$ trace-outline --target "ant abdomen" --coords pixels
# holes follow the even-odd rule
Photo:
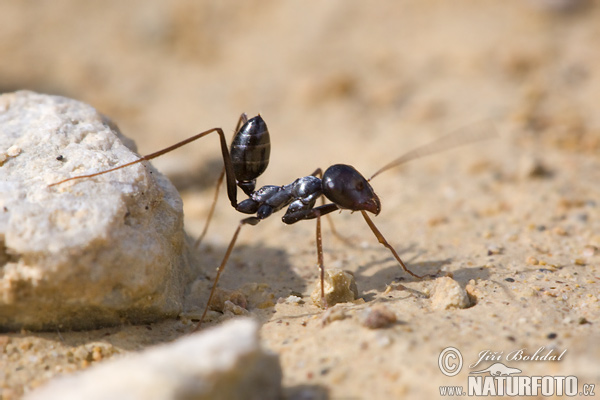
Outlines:
[[[230,153],[234,171],[235,177],[238,182],[244,182],[253,181],[265,171],[269,163],[270,151],[270,139],[268,129],[266,124],[260,115],[248,120],[240,129],[235,136],[230,147]]]

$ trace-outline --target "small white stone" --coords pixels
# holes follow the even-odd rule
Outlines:
[[[451,308],[465,308],[469,307],[470,303],[468,295],[465,289],[463,289],[457,281],[449,277],[441,277],[436,279],[436,281],[433,295],[431,297],[432,308],[438,310],[443,310]]]
[[[375,340],[378,345],[383,348],[387,348],[388,347],[393,343],[393,339],[392,338],[388,333],[378,332],[375,336]]]
[[[250,319],[237,319],[205,331],[184,337],[174,342],[147,349],[137,354],[131,354],[119,359],[106,361],[79,373],[57,378],[26,396],[25,400],[126,399],[136,400],[183,399],[278,399],[281,395],[282,373],[278,357],[261,349],[258,336],[259,323]]]
[[[289,295],[285,300],[285,303],[290,304],[297,304],[301,302],[302,300],[302,298],[298,296],[293,295]]]
[[[14,157],[20,154],[21,152],[21,148],[15,145],[13,145],[7,150],[6,154],[10,157]]]

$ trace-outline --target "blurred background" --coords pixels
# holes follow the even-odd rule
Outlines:
[[[160,1],[156,0],[100,1],[59,0],[6,2],[0,3],[0,93],[23,89],[67,96],[89,103],[116,122],[124,134],[136,140],[140,154],[147,154],[217,125],[232,133],[240,113],[262,114],[271,131],[272,149],[270,165],[258,184],[286,184],[321,167],[348,162],[367,175],[417,145],[480,120],[493,120],[504,137],[511,137],[509,153],[538,153],[548,146],[595,155],[600,147],[600,115],[595,108],[600,99],[600,59],[597,42],[600,37],[600,8],[594,0],[453,1],[429,0],[375,1],[337,0],[315,3],[300,1]],[[182,190],[212,188],[221,164],[217,140],[208,138],[153,161]],[[198,203],[185,196],[187,227],[197,234],[205,217],[210,197],[208,190]],[[399,191],[395,186],[383,184],[379,191],[389,190],[388,198]]]
[[[503,137],[510,138],[510,154],[541,153],[550,148],[596,155],[600,146],[600,114],[596,110],[600,95],[600,59],[597,42],[600,37],[600,8],[595,0],[532,0],[510,1],[459,0],[451,2],[432,0],[372,1],[334,0],[317,3],[298,1],[160,1],[156,0],[106,1],[59,0],[6,2],[0,3],[0,92],[26,89],[71,97],[91,104],[118,124],[124,134],[136,140],[140,154],[150,153],[204,130],[219,126],[232,133],[240,113],[262,114],[271,131],[272,149],[270,165],[258,185],[288,183],[315,170],[336,163],[350,163],[366,175],[415,146],[479,120],[493,120]],[[206,214],[211,195],[186,197],[185,188],[195,192],[214,185],[221,163],[217,140],[208,138],[153,161],[184,193],[188,229],[197,234]],[[393,185],[379,184],[384,197],[392,197],[399,189]]]
[[[357,157],[393,158],[401,151],[394,136],[407,135],[416,139],[423,132],[440,135],[476,120],[492,118],[517,130],[546,136],[550,142],[589,152],[598,150],[600,115],[595,109],[600,91],[598,40],[600,36],[600,10],[594,0],[446,1],[434,0],[384,2],[332,1],[311,4],[301,1],[158,1],[154,0],[96,1],[61,0],[4,2],[0,6],[0,92],[26,89],[67,96],[89,103],[114,120],[125,134],[135,139],[142,155],[216,125],[231,132],[240,113],[262,114],[270,127],[273,143],[272,164],[282,168],[270,168],[264,178],[289,181],[292,166],[294,176],[337,161],[356,162]],[[191,173],[216,156],[218,144],[206,141],[159,161],[167,171]]]
[[[126,135],[136,140],[140,154],[147,154],[216,125],[231,133],[241,112],[263,115],[269,126],[273,146],[270,166],[260,183],[282,184],[337,162],[351,163],[367,175],[414,145],[456,129],[478,120],[492,118],[502,131],[527,141],[534,148],[547,145],[595,154],[600,146],[600,114],[596,109],[600,94],[599,56],[597,42],[600,37],[600,8],[594,0],[453,1],[415,0],[366,2],[347,0],[308,3],[301,1],[159,1],[155,0],[107,1],[62,0],[5,2],[0,3],[0,92],[24,89],[67,96],[87,102],[115,121]],[[156,160],[155,165],[173,179],[179,188],[212,185],[220,163],[217,140],[207,139]]]

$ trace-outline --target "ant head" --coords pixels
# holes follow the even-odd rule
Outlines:
[[[354,167],[342,164],[337,164],[330,167],[324,172],[322,180],[323,184],[323,194],[331,201],[342,209],[348,209],[354,211],[366,210],[378,216],[381,209],[380,201],[369,183]]]

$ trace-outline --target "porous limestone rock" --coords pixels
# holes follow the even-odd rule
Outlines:
[[[469,297],[465,289],[461,287],[459,283],[450,277],[440,277],[436,279],[433,295],[431,297],[431,304],[433,309],[442,310],[453,308],[466,308],[470,306],[470,302]]]
[[[175,316],[181,311],[184,285],[190,274],[181,199],[171,183],[147,163],[141,163],[98,177],[71,181],[51,188],[47,185],[69,177],[98,172],[137,159],[133,142],[123,137],[113,123],[89,105],[62,97],[20,91],[0,96],[0,330],[85,329],[126,321],[137,323]]]
[[[237,399],[281,399],[282,372],[278,357],[261,349],[258,335],[259,323],[250,319],[238,319],[209,330],[182,338],[172,343],[160,345],[137,354],[130,354],[121,359],[108,361],[85,371],[56,379],[27,396],[26,400],[115,399],[147,400],[172,399],[222,400]]]

